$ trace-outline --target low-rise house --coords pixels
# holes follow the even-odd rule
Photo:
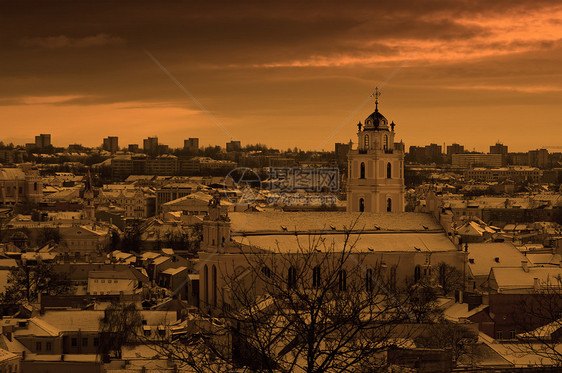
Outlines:
[[[21,357],[4,349],[0,348],[0,372],[13,373],[19,373],[20,371]]]
[[[143,283],[134,272],[138,272],[136,269],[132,268],[128,271],[91,271],[88,275],[88,284],[87,293],[91,295],[131,295],[140,291]]]
[[[173,294],[178,295],[182,299],[187,299],[189,292],[189,268],[184,266],[179,267],[166,269],[159,273],[157,281],[157,284],[161,287],[171,290]]]

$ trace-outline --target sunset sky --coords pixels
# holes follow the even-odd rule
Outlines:
[[[55,147],[76,143],[97,147],[107,135],[119,136],[120,146],[141,142],[146,136],[157,135],[162,143],[178,148],[186,137],[199,137],[201,144],[223,145],[232,138],[246,144],[261,142],[278,148],[333,149],[333,143],[355,140],[356,124],[373,112],[374,102],[368,98],[377,85],[381,86],[380,112],[396,123],[397,138],[410,145],[463,143],[468,149],[485,151],[498,140],[510,146],[510,151],[522,151],[562,145],[562,3],[558,1],[427,1],[423,0],[290,2],[246,1],[188,1],[133,1],[3,2],[0,6],[0,141],[22,144],[32,141],[35,134],[51,133]]]

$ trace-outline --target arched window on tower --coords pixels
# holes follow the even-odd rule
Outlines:
[[[387,198],[387,212],[391,212],[392,210],[392,202],[391,198]]]
[[[360,212],[364,212],[365,210],[364,200],[365,199],[361,198],[359,200],[359,210]]]
[[[387,177],[388,179],[392,178],[392,166],[390,162],[388,163],[387,164],[387,168],[386,166],[387,170],[386,170],[387,172]]]
[[[361,162],[360,167],[360,178],[363,179],[365,178],[365,163],[363,162]]]
[[[366,135],[364,137],[364,149],[367,150],[369,149],[369,137],[370,136]]]

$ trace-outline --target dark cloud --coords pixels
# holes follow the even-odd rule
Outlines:
[[[194,105],[142,51],[147,49],[200,101],[217,116],[241,129],[268,119],[272,128],[284,129],[286,122],[310,123],[310,132],[324,125],[337,126],[375,86],[386,79],[405,59],[409,61],[386,86],[384,99],[389,106],[401,102],[410,110],[461,106],[526,105],[552,102],[562,84],[560,67],[561,54],[558,1],[485,1],[403,0],[368,2],[319,1],[159,2],[141,0],[113,2],[48,2],[40,1],[5,2],[0,5],[0,41],[4,47],[0,51],[0,106],[30,105],[29,97],[67,97],[49,104],[60,107],[104,105],[133,102],[135,106],[152,105],[197,109]],[[269,141],[284,141],[281,133],[272,131]]]

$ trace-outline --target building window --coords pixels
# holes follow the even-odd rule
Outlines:
[[[396,290],[396,274],[397,270],[396,266],[392,266],[390,270],[390,280],[389,278],[390,286],[391,290]]]
[[[269,267],[267,266],[263,266],[261,270],[263,275],[268,278],[271,277],[271,272]]]
[[[389,149],[389,140],[387,135],[385,135],[384,140],[384,149],[387,150]]]
[[[209,281],[208,276],[208,267],[209,266],[205,265],[204,270],[204,296],[205,304],[209,304],[209,298],[208,287]]]
[[[387,164],[387,179],[393,178],[392,177],[392,166],[390,162],[388,163]]]
[[[83,347],[87,347],[88,345],[88,339],[86,338],[82,338],[82,345]]]
[[[364,200],[365,199],[361,198],[359,200],[359,210],[360,212],[364,212],[365,211]]]
[[[34,182],[34,191],[37,191],[38,190],[38,186],[37,182]]]
[[[52,349],[52,343],[50,342],[46,342],[46,351],[51,351]]]
[[[216,308],[217,304],[217,270],[215,265],[213,265],[212,270],[213,291],[213,304]]]
[[[99,346],[99,338],[97,337],[95,337],[93,341],[93,345],[96,347]]]
[[[391,198],[388,198],[387,201],[387,212],[391,212],[392,210],[392,202]]]
[[[72,347],[76,347],[77,345],[77,338],[71,338],[71,345]]]
[[[373,270],[369,268],[369,269],[366,270],[365,287],[367,292],[372,292],[373,290]]]
[[[313,287],[317,288],[318,287],[320,286],[321,275],[320,268],[319,266],[315,266],[313,269]]]
[[[498,330],[496,333],[496,339],[500,340],[503,339],[503,334],[502,330]]]
[[[421,269],[420,265],[416,265],[414,272],[414,280],[416,283],[420,281],[421,277]]]
[[[340,270],[338,276],[338,287],[339,291],[346,291],[347,289],[347,272],[344,270]]]
[[[510,339],[516,339],[516,332],[515,330],[511,330],[510,333]]]
[[[42,348],[42,342],[36,342],[36,352],[41,352]]]
[[[289,289],[295,289],[296,287],[296,280],[297,282],[296,275],[297,277],[296,268],[292,266],[288,268],[288,281],[287,279]]]
[[[369,136],[367,135],[365,135],[364,140],[364,149],[367,150],[369,149]]]
[[[363,162],[361,162],[360,167],[360,177],[361,179],[365,179],[365,163]]]

